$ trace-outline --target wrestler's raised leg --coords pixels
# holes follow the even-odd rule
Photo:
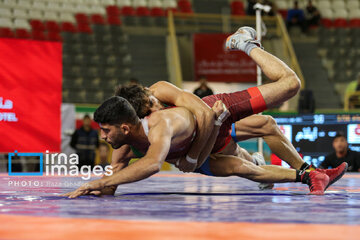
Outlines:
[[[272,82],[257,87],[253,87],[243,91],[240,91],[227,94],[219,94],[212,97],[211,96],[203,98],[203,101],[212,106],[216,100],[221,99],[227,107],[231,113],[231,115],[225,123],[224,128],[228,127],[228,123],[233,123],[253,114],[261,112],[268,108],[276,106],[294,96],[299,91],[301,84],[299,79],[297,76],[286,64],[276,57],[260,48],[260,43],[255,40],[256,33],[254,29],[247,27],[239,28],[238,32],[230,36],[227,41],[226,46],[228,49],[245,51],[256,63],[264,73]]]
[[[265,101],[267,108],[271,108],[280,104],[294,96],[299,91],[301,84],[299,79],[297,76],[286,64],[276,57],[265,51],[259,48],[254,48],[250,53],[250,57],[259,65],[261,69],[268,78],[274,82],[265,84],[258,87]]]
[[[262,96],[265,101],[267,108],[270,108],[284,102],[294,96],[299,91],[301,83],[296,74],[282,61],[273,55],[263,50],[259,41],[256,40],[256,32],[253,28],[247,27],[240,27],[237,32],[229,36],[226,42],[226,49],[234,51],[243,51],[251,57],[261,69],[268,78],[273,82],[268,84],[262,85],[258,87]]]

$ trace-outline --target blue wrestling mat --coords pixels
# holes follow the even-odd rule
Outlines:
[[[340,225],[360,225],[360,175],[354,174],[347,174],[339,181],[329,188],[324,196],[308,195],[308,187],[299,183],[283,184],[276,184],[273,190],[259,190],[256,183],[237,177],[220,178],[203,176],[199,174],[171,173],[161,173],[139,182],[119,186],[115,196],[105,196],[101,197],[89,196],[83,196],[76,199],[69,199],[58,195],[75,189],[85,182],[79,177],[17,177],[1,176],[0,195],[1,216],[19,218],[14,220],[23,223],[28,216],[32,222],[39,217],[57,223],[65,219],[69,221],[89,221],[96,219],[102,221],[106,220],[137,222],[137,221],[169,223],[173,222],[190,223],[247,223],[296,224],[304,224],[308,226],[325,223],[328,227]]]

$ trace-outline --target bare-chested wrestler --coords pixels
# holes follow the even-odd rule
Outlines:
[[[309,185],[312,194],[323,194],[324,190],[332,183],[327,174],[317,171],[308,172],[274,166],[257,166],[250,162],[234,156],[226,156],[226,141],[231,129],[231,124],[245,117],[280,103],[291,97],[297,92],[300,83],[295,74],[280,60],[259,48],[254,38],[255,34],[253,29],[241,28],[238,32],[230,37],[230,47],[244,50],[262,69],[267,76],[275,82],[243,91],[227,94],[220,94],[203,99],[210,107],[218,100],[222,100],[231,113],[230,117],[222,124],[221,128],[216,130],[215,138],[212,131],[209,141],[213,140],[212,144],[208,143],[208,147],[214,145],[204,157],[200,155],[199,160],[187,158],[187,162],[197,162],[198,172],[207,174],[205,166],[209,166],[210,175],[219,176],[228,176],[235,175],[262,182],[302,182]],[[130,103],[121,97],[113,97],[104,102],[95,113],[95,120],[101,124],[101,136],[116,149],[126,144],[136,147],[140,151],[146,155],[132,165],[127,166],[129,158],[116,166],[122,170],[117,172],[112,176],[90,182],[66,196],[75,197],[89,193],[94,190],[101,190],[107,187],[140,180],[146,178],[159,171],[161,165],[165,160],[174,164],[174,158],[185,156],[191,145],[196,128],[194,117],[187,109],[179,107],[155,112],[148,117],[140,121]],[[207,158],[210,152],[217,152],[222,149],[222,154],[214,154],[212,159]],[[338,169],[334,181],[341,177],[344,171]]]

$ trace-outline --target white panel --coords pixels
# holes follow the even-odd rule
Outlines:
[[[59,21],[59,17],[57,13],[52,11],[47,11],[44,13],[44,17],[42,17],[46,20],[50,20]]]
[[[15,18],[22,18],[26,19],[28,18],[28,14],[26,10],[24,9],[14,9],[13,16]]]
[[[29,11],[32,7],[32,3],[31,5],[32,2],[28,0],[19,0],[16,7],[19,8],[29,9]]]
[[[147,7],[147,3],[146,0],[134,0],[133,2],[133,6],[136,8],[137,7]]]
[[[164,0],[163,3],[164,8],[177,8],[177,2],[174,0]]]
[[[29,18],[32,19],[43,19],[43,15],[41,11],[39,10],[29,10]]]
[[[11,19],[12,18],[7,18],[1,17],[0,20],[0,27],[4,27],[13,28],[13,23]]]
[[[12,16],[12,12],[10,8],[0,8],[0,16],[3,17],[7,17],[11,18]]]
[[[28,21],[24,19],[15,19],[14,23],[14,27],[17,28],[21,28],[29,30],[31,29],[31,27]]]
[[[346,10],[344,9],[336,9],[334,12],[334,18],[346,18],[346,19],[348,18],[348,14]]]
[[[68,13],[64,12],[62,14],[61,12],[59,18],[61,22],[68,22],[75,23],[76,21],[76,20],[73,14],[72,13]]]

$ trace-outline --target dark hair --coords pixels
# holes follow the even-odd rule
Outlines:
[[[151,108],[152,104],[149,99],[149,97],[151,94],[149,90],[142,86],[138,84],[131,84],[127,85],[122,85],[118,86],[115,92],[115,95],[126,99],[132,105],[136,112],[139,118],[143,118],[151,113],[150,106]]]
[[[139,82],[137,78],[131,77],[129,82],[131,83],[129,84],[138,84],[138,82]]]
[[[85,114],[83,118],[84,119],[91,119],[89,114]]]
[[[138,118],[134,109],[128,101],[124,98],[117,96],[115,96],[108,99],[99,106],[96,110],[94,114],[94,120],[98,123],[105,123],[113,125],[115,124],[128,123],[135,124],[138,122]]]
[[[342,137],[346,138],[345,134],[343,132],[339,131],[340,132],[337,132],[334,138],[334,140],[337,138]]]

